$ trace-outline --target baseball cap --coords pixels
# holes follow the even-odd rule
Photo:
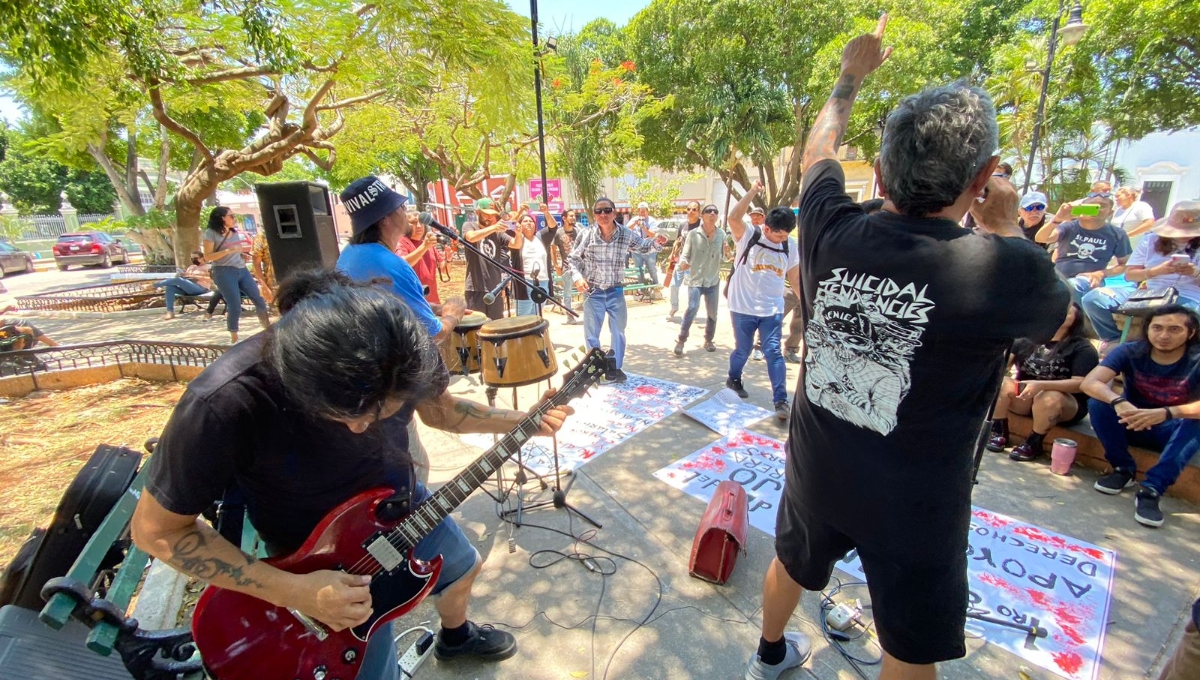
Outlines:
[[[490,198],[480,198],[475,203],[475,211],[491,215],[500,215],[499,211],[495,208],[495,202]]]
[[[1031,191],[1021,198],[1020,205],[1021,209],[1027,209],[1030,205],[1040,204],[1047,207],[1049,204],[1047,197],[1044,193],[1036,191]]]
[[[392,213],[404,207],[407,198],[390,188],[375,176],[368,176],[354,181],[343,190],[340,195],[343,205],[351,219],[353,234],[357,235]]]
[[[754,214],[765,215],[765,210],[761,207],[755,206],[750,209],[749,214],[754,215]]]
[[[637,206],[638,209],[649,209],[650,207],[648,203],[644,201],[643,202],[639,202]]]

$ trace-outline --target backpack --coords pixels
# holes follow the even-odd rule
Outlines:
[[[752,227],[753,231],[748,244],[741,257],[736,260],[731,268],[730,273],[723,291],[724,297],[728,298],[729,294],[729,289],[735,273],[738,266],[746,263],[750,250],[754,247],[760,247],[776,253],[783,253],[786,258],[789,254],[789,247],[790,237],[782,243],[782,248],[775,248],[761,242],[761,230]]]

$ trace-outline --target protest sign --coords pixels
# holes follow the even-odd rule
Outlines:
[[[989,641],[1026,660],[1060,676],[1074,680],[1096,680],[1110,606],[1117,553],[980,508],[973,508],[968,553],[968,575],[970,610],[977,614],[1047,629],[1047,637],[1037,639],[1018,630],[968,619],[968,627]],[[858,558],[849,563],[838,562],[839,569],[864,577]]]
[[[749,426],[773,415],[773,413],[740,398],[730,389],[724,388],[708,399],[687,409],[684,413],[719,434],[726,435],[745,430]]]
[[[572,470],[599,456],[706,394],[705,389],[628,373],[628,379],[624,384],[607,383],[593,387],[586,396],[572,402],[575,412],[558,433],[559,470]],[[521,448],[524,465],[542,474],[552,474],[554,470],[553,441],[548,437],[533,437]],[[469,434],[461,437],[462,441],[486,450],[493,445],[491,435]]]
[[[774,536],[776,513],[784,482],[785,450],[781,442],[752,432],[742,431],[730,435],[654,473],[655,477],[707,503],[711,499],[717,485],[724,480],[739,482],[746,491],[749,504],[749,520],[751,525]]]

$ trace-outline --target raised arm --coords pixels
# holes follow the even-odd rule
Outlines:
[[[466,231],[463,235],[466,240],[471,243],[479,243],[490,235],[503,232],[506,227],[502,223],[498,222],[490,226],[480,228]]]
[[[1042,226],[1034,237],[1035,242],[1045,244],[1057,242],[1060,233],[1058,226],[1070,219],[1073,203],[1063,203],[1053,217]]]
[[[892,51],[892,47],[882,48],[882,38],[889,18],[884,13],[880,18],[875,31],[852,39],[844,49],[841,64],[841,72],[831,95],[818,115],[802,157],[802,167],[804,171],[821,160],[836,158],[847,128],[852,105],[866,77],[886,61]]]
[[[762,193],[763,187],[761,181],[756,180],[750,188],[740,200],[731,209],[727,221],[731,234],[735,242],[740,242],[744,235],[746,230],[746,225],[744,220],[746,212],[755,198]]]

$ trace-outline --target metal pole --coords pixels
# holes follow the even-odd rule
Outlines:
[[[1029,161],[1027,165],[1022,195],[1028,192],[1033,172],[1037,149],[1039,144],[1043,122],[1045,105],[1051,73],[1057,45],[1057,33],[1063,12],[1063,4],[1060,0],[1060,6],[1052,26],[1052,32],[1049,43],[1047,63],[1042,75],[1041,91],[1033,130]]]
[[[531,29],[535,60],[534,66],[539,152],[541,183],[542,181],[541,202],[549,204],[546,165],[542,96],[541,77],[541,56],[538,38],[538,23],[537,0],[530,0],[531,14]]]

